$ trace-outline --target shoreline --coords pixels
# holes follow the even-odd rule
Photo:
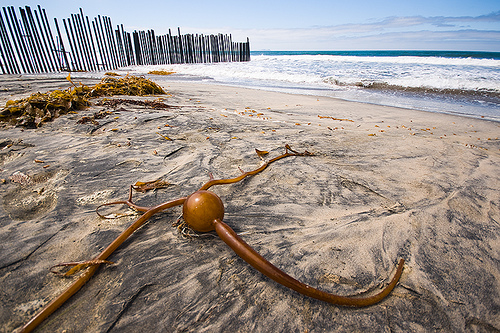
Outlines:
[[[282,154],[286,143],[298,151],[308,150],[315,156],[286,158],[270,165],[266,170],[237,184],[213,188],[225,204],[225,222],[269,261],[299,280],[326,291],[347,296],[373,290],[388,279],[399,257],[406,260],[402,278],[392,293],[382,303],[363,309],[338,307],[304,297],[269,280],[240,259],[213,233],[187,239],[173,226],[182,209],[174,208],[151,219],[108,259],[117,264],[104,267],[72,299],[40,326],[41,333],[62,330],[106,331],[113,328],[122,332],[179,330],[184,331],[336,331],[371,330],[430,331],[438,328],[459,333],[482,327],[499,328],[500,285],[493,283],[500,278],[498,239],[500,235],[500,124],[493,121],[347,101],[333,98],[291,94],[189,82],[169,82],[152,79],[170,94],[145,97],[115,96],[108,98],[124,100],[113,106],[96,106],[60,117],[36,129],[1,127],[0,172],[2,195],[0,214],[0,280],[4,286],[0,299],[0,332],[9,332],[23,324],[71,281],[51,275],[47,269],[56,263],[90,259],[138,217],[131,215],[116,219],[100,219],[93,210],[102,203],[126,199],[131,183],[164,179],[170,186],[134,196],[140,205],[151,206],[192,193],[213,174],[215,178],[231,178],[260,166],[261,160],[254,149],[269,151],[268,159]],[[21,94],[38,89],[53,89],[71,85],[63,78],[54,81],[32,80]],[[125,103],[129,100],[160,100],[171,107],[160,109]],[[92,117],[97,112],[105,116],[94,123],[78,123],[84,117]],[[127,213],[127,209],[113,208],[109,213]]]
[[[199,84],[217,85],[262,91],[266,91],[286,94],[327,98],[349,102],[373,105],[377,106],[403,109],[420,112],[427,112],[431,113],[444,114],[461,117],[470,118],[495,122],[500,122],[500,117],[494,118],[490,116],[472,114],[456,111],[437,111],[420,109],[417,107],[411,107],[397,106],[386,104],[379,102],[361,101],[346,97],[334,96],[310,93],[308,94],[301,92],[296,92],[298,88],[284,88],[274,89],[263,86],[253,86],[233,85],[229,83],[213,82],[201,82],[193,81]],[[327,92],[331,90],[328,89],[314,88],[305,88],[305,90],[312,91],[323,91]],[[430,91],[429,94],[434,94],[441,97],[446,96],[446,93],[439,93]],[[403,89],[402,91],[409,94],[406,98],[409,98],[413,91]],[[461,95],[458,90],[453,93],[456,97]],[[466,92],[463,94],[468,97],[474,96],[474,94],[470,94]],[[177,81],[173,80],[169,82],[184,82],[182,81]],[[385,91],[379,90],[377,91],[382,93]],[[460,107],[459,102],[455,106]],[[417,95],[416,95],[413,97],[422,97]],[[371,89],[376,90],[376,88],[368,88]],[[290,90],[296,91],[291,93]],[[424,88],[422,91],[426,91]]]
[[[352,90],[337,90],[333,87],[308,84],[292,83],[288,86],[257,84],[253,82],[242,83],[217,81],[209,77],[175,73],[166,77],[158,77],[147,75],[148,78],[156,79],[166,82],[193,82],[203,84],[209,84],[243,88],[292,94],[334,98],[340,100],[421,111],[450,114],[479,119],[485,119],[500,122],[499,107],[488,107],[481,104],[485,103],[498,106],[498,96],[494,92],[488,97],[483,96],[481,91],[465,91],[458,89],[438,89],[401,87],[375,83],[371,84],[359,82],[351,85]],[[475,96],[482,98],[481,102],[475,101]],[[139,75],[142,73],[134,73]]]
[[[416,107],[394,106],[386,104],[382,102],[360,101],[355,99],[345,97],[301,92],[294,87],[286,88],[271,88],[264,86],[244,86],[236,84],[212,81],[204,81],[204,77],[199,77],[175,73],[167,76],[149,75],[138,75],[154,81],[161,86],[166,87],[171,83],[216,86],[245,89],[286,94],[291,95],[307,96],[319,98],[329,98],[340,101],[372,105],[378,107],[384,107],[436,114],[441,114],[500,123],[500,118],[466,113],[458,111],[437,111],[421,109]],[[0,90],[0,106],[3,107],[8,100],[28,97],[34,92],[30,84],[31,83],[43,92],[56,89],[66,89],[72,86],[66,79],[67,73],[38,74],[2,75],[0,82],[4,86]],[[104,78],[104,72],[90,72],[80,76],[78,72],[71,73],[71,77],[74,82],[89,85],[98,83],[103,76]],[[115,70],[122,76],[128,75],[128,72],[121,70]],[[460,108],[460,104],[457,103],[455,107]],[[312,89],[305,88],[307,91]]]
[[[490,119],[500,120],[500,101],[498,95],[498,85],[495,74],[500,60],[445,57],[413,57],[397,56],[385,57],[375,54],[371,57],[353,56],[333,56],[328,52],[310,55],[305,52],[286,52],[269,56],[256,56],[248,63],[235,65],[230,63],[206,66],[202,64],[193,66],[181,65],[134,67],[127,68],[132,74],[141,75],[152,69],[168,69],[186,77],[190,75],[208,79],[212,78],[218,82],[236,86],[253,87],[302,94],[326,95],[347,100],[436,112],[457,112],[479,117],[483,116]]]

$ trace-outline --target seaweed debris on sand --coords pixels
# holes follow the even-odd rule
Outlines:
[[[155,75],[170,75],[176,73],[171,71],[157,70],[152,70],[154,71],[149,71],[148,74]]]
[[[37,92],[26,98],[8,101],[5,106],[0,112],[0,121],[9,123],[13,125],[31,128],[40,127],[43,123],[51,120],[69,112],[84,109],[90,105],[89,99],[104,96],[122,95],[139,96],[161,94],[165,94],[165,91],[157,84],[145,78],[128,75],[122,78],[104,77],[99,84],[91,86],[81,84],[77,85],[71,81],[70,75],[66,78],[73,86],[65,90],[56,90],[43,93]]]

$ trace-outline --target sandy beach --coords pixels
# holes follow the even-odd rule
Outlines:
[[[128,213],[124,218],[100,219],[94,209],[102,203],[127,199],[130,184],[163,178],[170,186],[143,194],[133,193],[139,205],[150,206],[193,193],[213,175],[217,178],[231,178],[262,165],[255,149],[269,152],[265,160],[283,154],[286,143],[298,151],[309,151],[315,155],[291,157],[274,162],[266,170],[239,183],[212,188],[225,203],[225,222],[270,262],[297,279],[325,291],[347,296],[375,290],[390,278],[400,257],[407,261],[400,281],[389,297],[376,305],[359,309],[340,307],[305,297],[270,280],[242,260],[213,233],[187,237],[173,225],[182,213],[180,206],[156,215],[129,238],[109,259],[116,264],[105,266],[71,299],[40,326],[37,332],[435,332],[499,332],[500,324],[500,122],[345,101],[331,98],[288,94],[192,82],[160,82],[169,95],[141,97],[114,96],[108,99],[159,100],[171,107],[160,109],[125,103],[108,106],[92,106],[86,110],[64,115],[36,129],[5,126],[0,129],[0,254],[0,332],[9,332],[21,326],[72,282],[49,273],[49,268],[57,263],[92,259],[137,218],[124,207],[109,208],[108,213]],[[70,87],[63,74],[59,77],[0,76],[0,104],[37,92]],[[78,121],[100,111],[105,117],[84,124]],[[73,79],[91,85],[99,80],[78,79]]]

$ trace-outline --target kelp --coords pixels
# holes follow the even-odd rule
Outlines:
[[[139,206],[133,202],[132,188],[142,192],[168,186],[168,183],[160,179],[148,182],[139,182],[130,187],[128,199],[102,204],[96,208],[96,212],[100,217],[107,218],[98,212],[101,207],[117,205],[125,205],[134,210],[143,213],[107,247],[98,255],[90,260],[57,264],[50,269],[53,273],[65,277],[80,273],[69,287],[49,303],[21,328],[16,332],[30,332],[40,324],[83,287],[98,270],[102,264],[114,264],[107,260],[132,234],[154,215],[173,207],[183,205],[182,214],[185,224],[175,224],[183,233],[185,229],[190,229],[194,232],[188,236],[213,232],[239,256],[257,270],[271,279],[282,285],[306,296],[336,305],[356,307],[365,307],[378,303],[388,296],[396,286],[402,274],[405,261],[402,257],[396,266],[396,272],[388,285],[370,296],[345,296],[329,293],[315,288],[297,280],[275,266],[263,257],[241,238],[236,233],[232,228],[223,221],[225,209],[221,198],[209,189],[214,186],[233,184],[264,171],[270,164],[287,157],[298,156],[315,156],[308,151],[300,152],[295,151],[287,143],[284,153],[266,161],[258,168],[246,172],[240,169],[242,175],[232,178],[216,179],[210,173],[210,179],[195,192],[185,197],[167,201],[151,207],[145,207]],[[55,271],[57,267],[71,267],[67,272]],[[256,150],[258,156],[262,158],[267,151]]]
[[[319,118],[322,119],[328,118],[329,119],[340,121],[345,121],[354,122],[353,120],[344,118],[337,118],[330,116],[324,116],[318,115]]]
[[[36,93],[26,98],[18,100],[12,100],[8,101],[0,113],[0,121],[9,122],[12,124],[31,128],[38,127],[43,123],[58,117],[71,111],[83,110],[91,104],[85,96],[76,89],[69,89],[67,90],[59,90],[43,93]]]
[[[160,99],[156,100],[143,100],[123,99],[119,98],[111,99],[104,98],[96,103],[95,105],[108,107],[115,108],[119,105],[123,104],[134,105],[149,107],[155,109],[168,109],[173,107],[173,106],[163,103]]]
[[[101,82],[92,87],[88,87],[87,97],[91,98],[94,97],[109,96],[118,95],[139,96],[163,94],[166,94],[162,88],[154,82],[142,77],[130,76],[128,75],[122,78],[104,77]]]
[[[143,182],[139,181],[132,185],[132,188],[137,191],[142,193],[146,192],[150,190],[162,188],[167,187],[171,184],[161,179],[158,179],[154,181]]]
[[[119,78],[109,77],[104,77],[101,82],[93,86],[89,86],[82,84],[77,85],[71,81],[70,75],[66,78],[73,86],[65,90],[56,90],[43,93],[37,92],[26,98],[17,100],[10,100],[0,112],[0,121],[8,122],[14,125],[32,128],[40,127],[45,122],[50,121],[68,112],[82,110],[91,105],[89,99],[104,96],[122,95],[135,96],[140,96],[162,94],[166,92],[157,84],[143,77],[129,76]]]
[[[164,71],[156,70],[152,70],[154,71],[149,71],[148,74],[157,75],[168,75],[173,74],[176,72],[168,71]]]
[[[94,125],[98,126],[99,124],[100,123],[96,120],[98,119],[102,119],[111,114],[113,113],[109,111],[101,111],[99,112],[94,112],[92,116],[82,116],[78,121],[77,119],[77,124],[84,124],[91,123]]]

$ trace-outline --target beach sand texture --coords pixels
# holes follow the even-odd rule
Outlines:
[[[181,213],[180,206],[155,216],[108,258],[117,264],[101,267],[89,283],[39,327],[39,332],[362,332],[497,332],[500,325],[500,124],[483,120],[351,102],[322,97],[294,95],[188,82],[164,82],[162,87],[172,95],[147,97],[122,97],[138,100],[162,98],[172,108],[160,109],[124,104],[113,107],[96,106],[74,114],[67,114],[37,129],[1,128],[0,147],[1,208],[0,213],[0,332],[9,332],[23,324],[68,286],[71,280],[55,276],[47,270],[57,263],[91,259],[136,219],[136,215],[115,219],[99,219],[94,210],[101,203],[127,199],[130,184],[163,178],[171,184],[168,188],[133,195],[141,206],[154,205],[192,193],[208,180],[210,171],[217,178],[230,178],[261,166],[255,149],[270,151],[267,159],[283,154],[285,143],[298,151],[312,151],[313,157],[289,157],[271,164],[265,171],[240,183],[213,187],[225,204],[225,222],[270,262],[299,280],[328,292],[349,295],[376,289],[391,277],[399,257],[407,260],[402,278],[390,296],[377,305],[359,309],[340,307],[305,297],[268,279],[239,258],[213,232],[196,238],[184,238],[173,225]],[[59,79],[1,76],[0,103],[34,92],[69,86],[62,75]],[[77,124],[78,119],[103,110],[112,112],[96,124]],[[114,207],[108,212],[127,212],[126,208]]]

